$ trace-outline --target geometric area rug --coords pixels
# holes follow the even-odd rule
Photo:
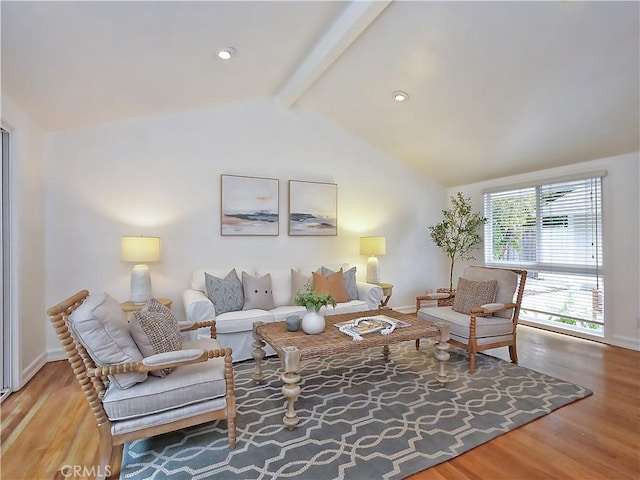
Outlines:
[[[589,390],[487,355],[477,354],[475,374],[468,374],[468,357],[464,351],[450,346],[451,358],[447,364],[448,384],[442,387],[436,380],[437,369],[432,345],[425,344],[416,352],[413,341],[390,346],[390,357],[386,362],[379,347],[306,362],[302,370],[301,393],[296,403],[300,424],[292,431],[283,427],[284,401],[281,391],[280,363],[277,357],[266,358],[263,364],[264,380],[260,385],[250,378],[254,365],[253,360],[234,365],[237,408],[237,447],[230,451],[227,441],[226,421],[214,422],[130,443],[125,445],[121,475],[122,479],[313,479],[401,479],[459,455],[502,434],[550,413],[554,410],[592,394]]]

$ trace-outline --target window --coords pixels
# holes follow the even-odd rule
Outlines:
[[[602,336],[604,323],[604,273],[602,261],[602,211],[601,178],[605,172],[597,172],[583,177],[498,191],[484,191],[485,215],[489,221],[485,224],[485,263],[489,266],[508,266],[526,269],[528,273],[520,318]]]

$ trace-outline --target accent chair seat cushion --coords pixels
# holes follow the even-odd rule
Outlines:
[[[451,335],[468,340],[469,336],[470,315],[460,313],[453,311],[451,307],[424,307],[417,312],[417,317],[432,322],[443,322],[449,325]],[[488,317],[476,317],[476,337],[479,338],[505,336],[511,337],[513,332],[513,324],[512,319],[494,316]]]
[[[213,358],[205,362],[180,366],[165,377],[157,377],[151,376],[144,382],[138,383],[127,389],[121,389],[115,384],[111,384],[103,398],[103,405],[109,419],[113,421],[130,419],[142,416],[164,412],[189,405],[224,397],[226,392],[226,384],[224,376],[224,358]],[[216,339],[200,339],[183,343],[183,349],[221,349],[220,345]]]

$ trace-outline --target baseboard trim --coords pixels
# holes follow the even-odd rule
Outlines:
[[[38,372],[42,368],[45,366],[48,361],[48,357],[46,353],[43,353],[37,357],[29,366],[22,370],[20,377],[18,386],[18,390],[22,389]]]
[[[47,352],[47,362],[49,362],[63,360],[67,359],[66,353],[64,349],[62,348],[56,348],[58,349],[51,350]]]
[[[631,339],[629,337],[625,337],[617,335],[612,335],[609,339],[609,343],[612,345],[637,351],[640,351],[640,339],[637,338]]]

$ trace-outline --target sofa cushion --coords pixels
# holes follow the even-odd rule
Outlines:
[[[452,307],[454,311],[465,314],[470,314],[472,308],[478,307],[482,305],[494,302],[497,286],[497,280],[492,280],[481,282],[474,281],[459,277],[456,293]]]
[[[330,294],[337,303],[341,303],[349,301],[349,296],[346,287],[343,271],[341,268],[339,271],[325,276],[320,273],[313,272],[313,285],[317,294]]]
[[[343,271],[344,275],[344,279],[349,298],[349,300],[358,300],[359,298],[356,275],[357,270],[355,266],[347,270]],[[335,272],[331,269],[325,266],[321,266],[321,271],[322,275],[326,276]]]
[[[244,301],[243,310],[257,309],[270,310],[275,307],[273,296],[271,275],[269,274],[260,277],[250,275],[243,271],[242,274],[242,281],[244,297]]]
[[[128,323],[118,301],[106,293],[102,293],[89,296],[69,317],[69,327],[74,335],[85,348],[90,356],[98,366],[103,366],[140,361],[143,357],[131,335]],[[126,389],[147,379],[147,373],[131,372],[129,373],[117,374],[109,377],[119,388]]]
[[[299,272],[292,268],[290,272],[291,274],[291,289],[290,304],[295,306],[295,298],[297,295],[306,291],[308,285],[312,285],[312,281],[311,274],[307,276]]]
[[[205,275],[205,283],[207,296],[214,305],[217,315],[228,312],[242,310],[244,302],[243,286],[234,268],[224,278],[220,278],[206,272]]]
[[[258,309],[251,310],[244,310],[224,313],[216,316],[216,330],[217,334],[222,334],[238,332],[248,332],[250,336],[255,321],[262,321],[266,323],[270,323],[274,321],[274,317],[271,312]]]
[[[209,361],[177,367],[174,373],[164,378],[152,377],[146,382],[135,385],[131,388],[125,390],[109,387],[102,401],[105,410],[110,420],[123,420],[170,410],[176,408],[224,396],[226,391],[226,385],[224,377],[224,358],[214,358]],[[192,349],[217,349],[222,348],[216,339],[202,339],[190,342],[185,342],[185,348]]]
[[[178,323],[170,309],[164,306],[154,299],[150,299],[145,305],[142,310],[134,312],[130,320],[129,325],[131,334],[143,357],[148,357],[155,354],[169,352],[182,349],[182,337]],[[168,368],[162,370],[150,372],[151,375],[163,377],[174,369]]]

